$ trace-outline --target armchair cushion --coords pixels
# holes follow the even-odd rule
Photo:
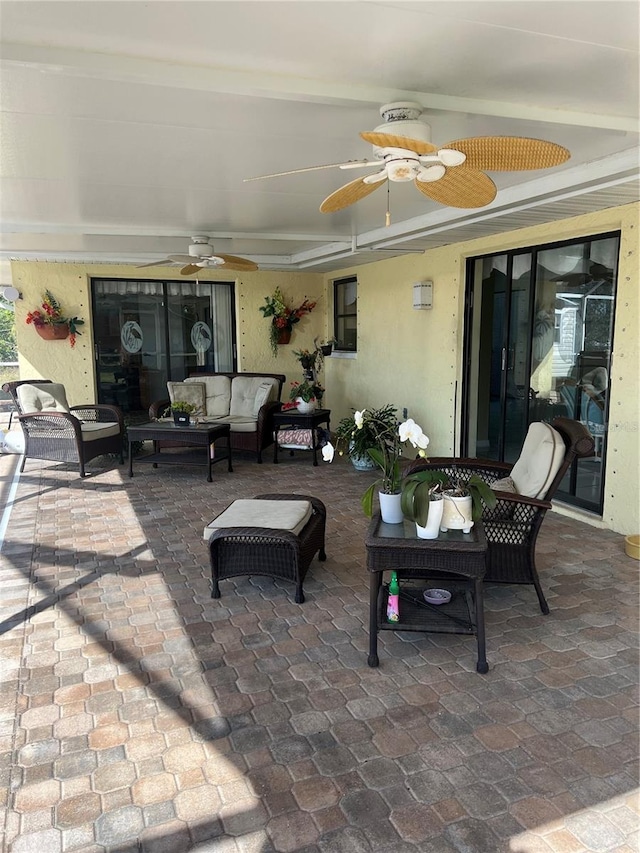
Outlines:
[[[178,402],[182,402],[191,404],[195,406],[197,410],[204,414],[206,410],[206,405],[205,384],[202,382],[176,382],[168,381],[167,387],[171,403]]]
[[[70,409],[67,400],[64,385],[57,383],[24,383],[17,386],[16,393],[20,410],[25,413],[58,411],[70,414]]]
[[[512,468],[510,476],[515,486],[516,492],[527,497],[543,499],[547,491],[564,460],[566,449],[564,442],[560,434],[548,424],[541,422],[535,422],[530,424],[520,456]]]
[[[94,441],[112,436],[118,436],[120,433],[120,427],[119,423],[91,422],[81,422],[81,428],[82,440],[85,442]]]

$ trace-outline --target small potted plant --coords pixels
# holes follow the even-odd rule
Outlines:
[[[491,509],[496,506],[496,495],[487,483],[474,473],[466,480],[450,476],[439,470],[426,469],[409,474],[404,478],[402,488],[402,509],[405,516],[414,521],[419,528],[431,527],[436,513],[430,513],[432,500],[442,500],[442,507],[438,509],[438,525],[435,529],[435,536],[427,535],[418,529],[418,534],[424,538],[436,538],[438,530],[459,529],[468,534],[475,521],[481,518],[484,504]]]
[[[289,399],[296,403],[299,412],[306,414],[313,411],[317,408],[318,403],[321,403],[324,392],[324,388],[318,383],[312,380],[305,379],[302,383],[294,381],[289,394]]]
[[[323,341],[318,343],[316,338],[314,341],[316,348],[320,350],[323,357],[331,356],[333,347],[337,342],[335,338],[330,338],[326,343]]]
[[[166,417],[170,412],[173,416],[174,422],[176,426],[187,425],[190,423],[191,414],[197,412],[197,407],[193,404],[181,401],[174,401],[164,413]]]
[[[339,453],[347,452],[355,470],[372,470],[377,466],[368,451],[379,446],[381,434],[388,435],[394,431],[397,425],[396,410],[392,405],[387,405],[378,409],[365,409],[361,411],[354,411],[352,415],[341,420],[336,430],[336,448]]]

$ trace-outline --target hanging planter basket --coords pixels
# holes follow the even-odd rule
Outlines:
[[[43,325],[35,326],[35,328],[40,337],[46,340],[64,340],[68,338],[70,330],[68,324],[45,324]]]
[[[278,329],[277,336],[277,341],[278,345],[285,345],[290,343],[292,333],[290,329],[285,328],[283,329]]]

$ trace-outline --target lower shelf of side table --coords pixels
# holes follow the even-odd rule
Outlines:
[[[401,590],[399,603],[400,621],[396,622],[387,621],[386,613],[388,597],[388,585],[382,584],[378,599],[378,630],[407,631],[417,631],[439,633],[476,634],[475,606],[473,596],[469,583],[446,580],[441,581],[441,586],[452,593],[451,601],[446,604],[430,605],[424,601],[423,590],[439,585],[433,582],[409,583],[401,580],[400,585]]]

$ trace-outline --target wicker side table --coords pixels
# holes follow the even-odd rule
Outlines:
[[[303,582],[316,552],[320,561],[326,560],[325,545],[326,510],[323,502],[313,496],[293,494],[261,494],[252,500],[290,500],[309,501],[312,506],[312,516],[298,535],[286,530],[255,527],[228,527],[214,530],[209,541],[209,548],[212,577],[212,598],[220,598],[219,581],[233,577],[248,575],[261,575],[290,581],[296,584],[295,603],[304,603]]]
[[[474,634],[477,638],[477,672],[486,673],[489,668],[486,658],[483,595],[483,580],[486,569],[487,541],[481,522],[476,522],[469,535],[455,529],[441,534],[434,540],[419,539],[416,535],[414,523],[406,520],[401,524],[385,524],[377,511],[372,519],[365,541],[367,553],[367,567],[370,573],[370,640],[368,666],[378,667],[377,636],[379,630],[448,632]],[[447,588],[455,588],[456,596],[451,605],[425,606],[419,601],[422,592],[418,589],[412,597],[402,598],[402,580],[431,580],[445,576]],[[400,622],[388,623],[385,619],[385,592],[382,587],[382,578],[384,571],[396,570],[401,581]]]

